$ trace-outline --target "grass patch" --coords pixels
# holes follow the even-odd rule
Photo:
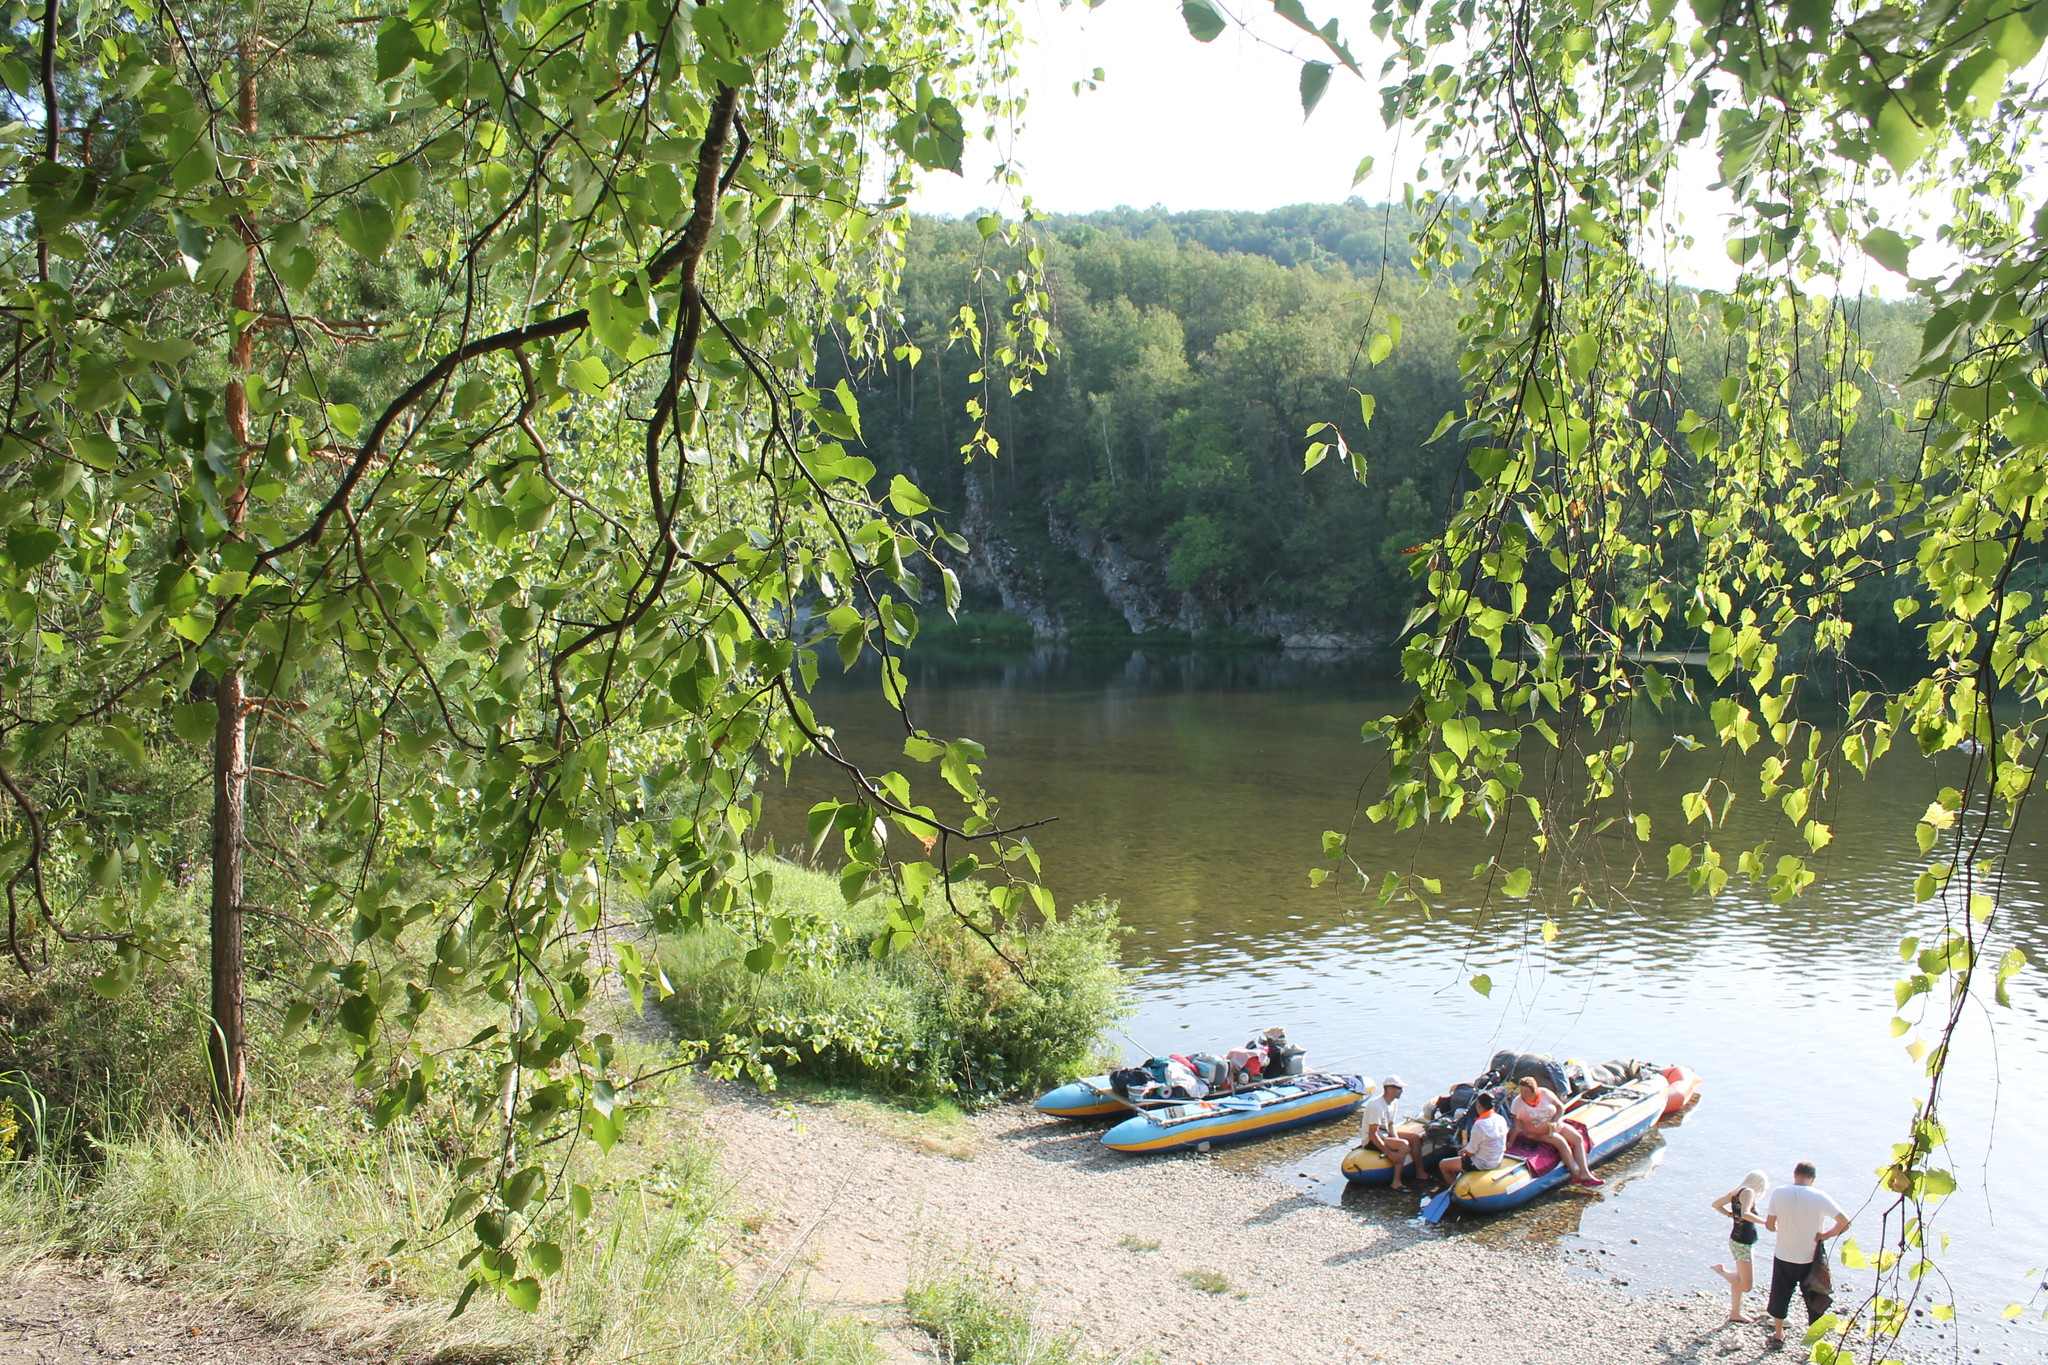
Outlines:
[[[659,960],[673,992],[659,1006],[677,1031],[771,1079],[783,1075],[917,1101],[927,1107],[941,1100],[971,1107],[999,1097],[1058,1084],[1090,1070],[1101,1033],[1129,1011],[1129,990],[1115,954],[1121,933],[1113,907],[1102,901],[1071,908],[1055,921],[1009,925],[994,936],[1000,953],[934,898],[922,934],[879,957],[871,950],[886,923],[880,896],[847,907],[835,877],[778,861],[770,865],[766,905],[664,941]],[[744,959],[764,941],[780,944],[774,971],[754,972]],[[963,893],[962,906],[984,926],[994,915],[978,886]]]
[[[1190,1269],[1182,1272],[1181,1277],[1190,1287],[1201,1292],[1219,1296],[1230,1291],[1231,1286],[1227,1278],[1219,1272],[1205,1269]]]
[[[956,1264],[937,1273],[917,1276],[906,1290],[904,1301],[912,1324],[933,1338],[946,1365],[1078,1365],[1086,1359],[1080,1352],[1078,1333],[1049,1333],[1036,1324],[1033,1295],[1010,1278],[983,1268]]]
[[[561,1269],[545,1279],[538,1310],[522,1313],[496,1293],[477,1293],[458,1320],[448,1314],[472,1272],[462,1259],[476,1246],[465,1216],[447,1222],[467,1103],[441,1094],[383,1132],[371,1128],[368,1095],[354,1091],[341,1059],[302,1060],[278,1047],[266,1052],[256,1099],[238,1137],[221,1139],[205,1115],[204,1056],[189,1030],[196,982],[172,970],[116,1001],[92,995],[79,972],[62,960],[28,986],[13,981],[0,999],[0,1247],[0,1269],[56,1256],[154,1282],[186,1298],[219,1298],[283,1328],[320,1333],[358,1354],[405,1360],[567,1365],[637,1359],[719,1360],[737,1365],[871,1365],[879,1356],[866,1326],[813,1313],[786,1291],[738,1292],[729,1263],[753,1243],[750,1228],[722,1205],[723,1186],[682,1102],[645,1108],[606,1158],[587,1145],[550,1178],[588,1183],[595,1207],[581,1220],[561,1201],[534,1210],[533,1233],[563,1248]],[[474,1033],[480,1020],[449,1008],[421,1046]],[[665,1060],[624,1041],[617,1060],[625,1073]],[[688,1099],[687,1081],[671,1077],[666,1100]]]
[[[971,1162],[979,1152],[979,1140],[969,1116],[958,1104],[946,1099],[921,1101],[874,1095],[852,1087],[810,1082],[799,1077],[786,1083],[780,1090],[787,1098],[830,1110],[834,1116],[879,1131],[905,1147]]]
[[[27,1159],[0,1176],[0,1263],[22,1263],[53,1254],[85,1260],[168,1285],[183,1294],[221,1296],[282,1327],[332,1335],[356,1350],[409,1358],[519,1363],[715,1358],[754,1365],[867,1365],[878,1358],[869,1332],[858,1324],[824,1319],[786,1294],[738,1295],[720,1251],[746,1234],[719,1206],[707,1155],[653,1115],[638,1143],[623,1143],[597,1171],[598,1206],[588,1221],[563,1214],[549,1232],[567,1252],[562,1269],[547,1281],[538,1311],[522,1314],[494,1295],[478,1294],[460,1320],[449,1322],[449,1309],[469,1273],[458,1261],[470,1244],[466,1228],[441,1225],[454,1182],[449,1171],[417,1144],[392,1135],[358,1133],[338,1142],[324,1129],[316,1157],[295,1131],[258,1120],[238,1139],[220,1140],[164,1122],[141,1136],[109,1145],[95,1170]]]
[[[1119,1240],[1117,1245],[1123,1248],[1134,1252],[1145,1253],[1158,1251],[1161,1245],[1158,1241],[1142,1239],[1127,1235]]]

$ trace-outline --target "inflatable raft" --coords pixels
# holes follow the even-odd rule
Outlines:
[[[1392,1180],[1392,1161],[1377,1149],[1355,1147],[1346,1154],[1341,1163],[1341,1171],[1348,1182],[1364,1185],[1390,1185]],[[1419,1143],[1425,1134],[1425,1125],[1419,1120],[1409,1119],[1397,1125],[1397,1131],[1403,1136]],[[1412,1156],[1406,1165],[1404,1179],[1418,1180],[1418,1163]]]
[[[1367,1087],[1359,1078],[1311,1074],[1282,1078],[1230,1095],[1180,1102],[1134,1114],[1105,1133],[1100,1141],[1111,1150],[1136,1153],[1168,1152],[1255,1137],[1342,1117],[1354,1112],[1363,1101]]]
[[[1565,1117],[1584,1126],[1588,1140],[1588,1164],[1596,1165],[1640,1140],[1665,1115],[1673,1093],[1671,1083],[1662,1075],[1652,1073],[1571,1104]],[[1462,1173],[1450,1191],[1450,1206],[1466,1212],[1493,1213],[1515,1209],[1570,1179],[1570,1170],[1561,1160],[1536,1173],[1528,1160],[1515,1157],[1511,1147],[1509,1159],[1493,1170]]]
[[[1074,1081],[1051,1090],[1038,1100],[1035,1107],[1040,1112],[1052,1117],[1077,1120],[1104,1117],[1164,1105],[1164,1101],[1135,1102],[1118,1095],[1112,1087],[1110,1077],[1103,1075]]]

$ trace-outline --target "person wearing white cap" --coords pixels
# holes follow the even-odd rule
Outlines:
[[[1359,1147],[1380,1151],[1392,1165],[1392,1189],[1398,1191],[1407,1189],[1403,1182],[1404,1168],[1415,1157],[1417,1142],[1398,1133],[1402,1116],[1400,1102],[1404,1087],[1399,1076],[1389,1076],[1382,1082],[1379,1093],[1365,1103],[1362,1111]]]

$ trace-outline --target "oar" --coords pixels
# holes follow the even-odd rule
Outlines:
[[[1431,1225],[1438,1224],[1451,1207],[1452,1189],[1448,1187],[1427,1201],[1420,1212],[1419,1217],[1421,1222]]]

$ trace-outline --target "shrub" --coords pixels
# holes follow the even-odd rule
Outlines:
[[[1115,954],[1120,931],[1113,905],[1100,901],[1074,908],[1056,920],[1004,930],[992,946],[939,903],[929,907],[926,928],[914,944],[878,959],[869,950],[883,917],[875,900],[846,908],[831,877],[784,863],[775,869],[771,904],[735,924],[715,924],[664,943],[661,962],[673,992],[660,1007],[682,1036],[751,1063],[768,1079],[781,1072],[919,1099],[976,1102],[1066,1080],[1090,1067],[1101,1032],[1125,1015],[1130,993]],[[788,916],[796,927],[777,970],[756,974],[743,961],[768,914]],[[972,895],[969,911],[979,919],[989,914],[985,899]]]
[[[946,1365],[1072,1365],[1080,1360],[1076,1333],[1044,1334],[1035,1326],[1032,1295],[1011,1280],[978,1267],[958,1266],[933,1274],[918,1275],[906,1290],[905,1303],[912,1324],[935,1338]]]

